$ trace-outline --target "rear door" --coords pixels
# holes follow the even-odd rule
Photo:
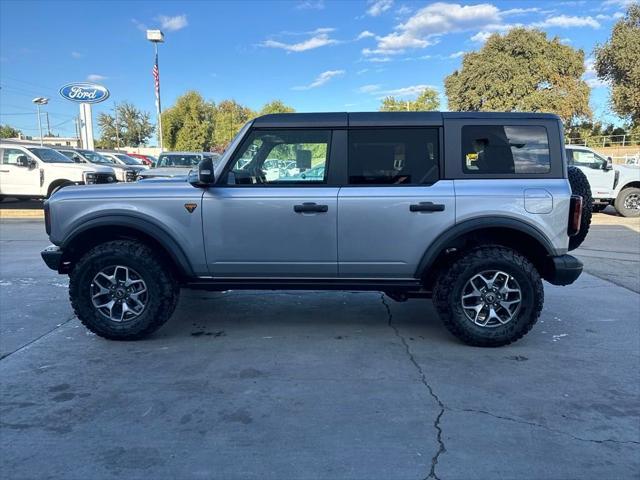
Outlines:
[[[337,277],[337,199],[338,187],[330,185],[327,172],[321,176],[306,176],[305,172],[317,167],[327,167],[331,162],[332,129],[267,129],[252,131],[243,142],[217,185],[204,191],[202,211],[206,254],[210,272],[214,277],[285,277],[309,277],[316,278]],[[289,168],[292,162],[297,168]]]
[[[338,251],[339,275],[343,278],[413,278],[422,256],[429,245],[442,231],[454,224],[455,217],[453,181],[440,180],[440,132],[439,127],[397,128],[351,128],[348,135],[348,161],[345,186],[340,190],[338,198]]]

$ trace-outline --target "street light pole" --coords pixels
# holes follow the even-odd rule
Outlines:
[[[40,108],[41,105],[45,105],[48,103],[49,99],[44,97],[37,97],[32,100],[32,102],[36,104],[37,110],[38,121],[38,125],[40,137],[40,146],[43,146],[43,139],[42,126]]]
[[[157,121],[159,145],[161,152],[163,149],[163,142],[161,110],[160,91],[160,81],[158,55],[158,43],[164,43],[164,35],[162,31],[158,30],[147,30],[146,35],[148,40],[154,44],[155,60],[153,71],[156,100],[157,114]]]

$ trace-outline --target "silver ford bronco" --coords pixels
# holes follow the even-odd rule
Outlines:
[[[555,285],[572,284],[582,272],[582,263],[566,253],[580,244],[589,226],[591,210],[589,186],[580,170],[567,168],[561,120],[551,114],[402,112],[398,113],[323,113],[266,115],[246,123],[217,163],[205,158],[187,177],[127,184],[66,187],[45,202],[45,227],[53,245],[41,253],[48,267],[70,276],[70,301],[79,319],[93,332],[109,339],[139,339],[156,331],[173,315],[181,287],[220,291],[240,289],[283,290],[377,290],[397,301],[430,296],[446,327],[463,342],[479,346],[501,346],[518,340],[532,328],[543,308],[543,279]]]

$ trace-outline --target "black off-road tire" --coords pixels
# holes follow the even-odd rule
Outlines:
[[[640,196],[640,188],[632,187],[622,189],[615,201],[615,207],[617,212],[621,215],[625,217],[636,217],[640,216],[640,209],[636,208],[629,208],[624,204],[629,202],[629,197],[636,196],[632,198],[638,199]]]
[[[150,335],[168,321],[176,307],[179,296],[179,285],[168,267],[154,250],[139,242],[128,240],[118,240],[107,242],[94,247],[77,262],[70,274],[69,296],[74,312],[80,320],[89,330],[102,337],[114,340],[138,340]],[[139,316],[127,321],[117,322],[110,319],[95,308],[91,299],[91,285],[95,275],[103,269],[115,265],[125,266],[137,272],[147,285],[148,299],[145,308]]]
[[[433,302],[446,328],[459,339],[469,345],[483,347],[497,347],[507,345],[518,340],[529,332],[538,319],[544,303],[544,293],[541,277],[531,262],[514,250],[499,246],[486,246],[469,251],[442,272],[436,282],[433,293]],[[462,295],[464,287],[473,276],[488,270],[500,270],[512,276],[519,284],[522,298],[519,310],[512,319],[503,325],[492,327],[483,327],[476,324],[466,316],[462,307]]]
[[[573,250],[579,247],[585,239],[589,231],[592,217],[593,207],[593,201],[592,194],[588,180],[585,174],[579,168],[572,166],[568,166],[568,179],[570,183],[572,194],[579,195],[583,198],[583,207],[581,221],[581,226],[579,232],[575,235],[569,238],[569,251]]]

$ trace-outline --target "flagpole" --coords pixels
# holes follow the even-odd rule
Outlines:
[[[158,42],[154,42],[155,50],[155,55],[156,67],[158,70],[157,92],[157,119],[158,131],[159,145],[162,152],[163,149],[163,141],[161,109],[160,94],[159,70],[158,57]]]

